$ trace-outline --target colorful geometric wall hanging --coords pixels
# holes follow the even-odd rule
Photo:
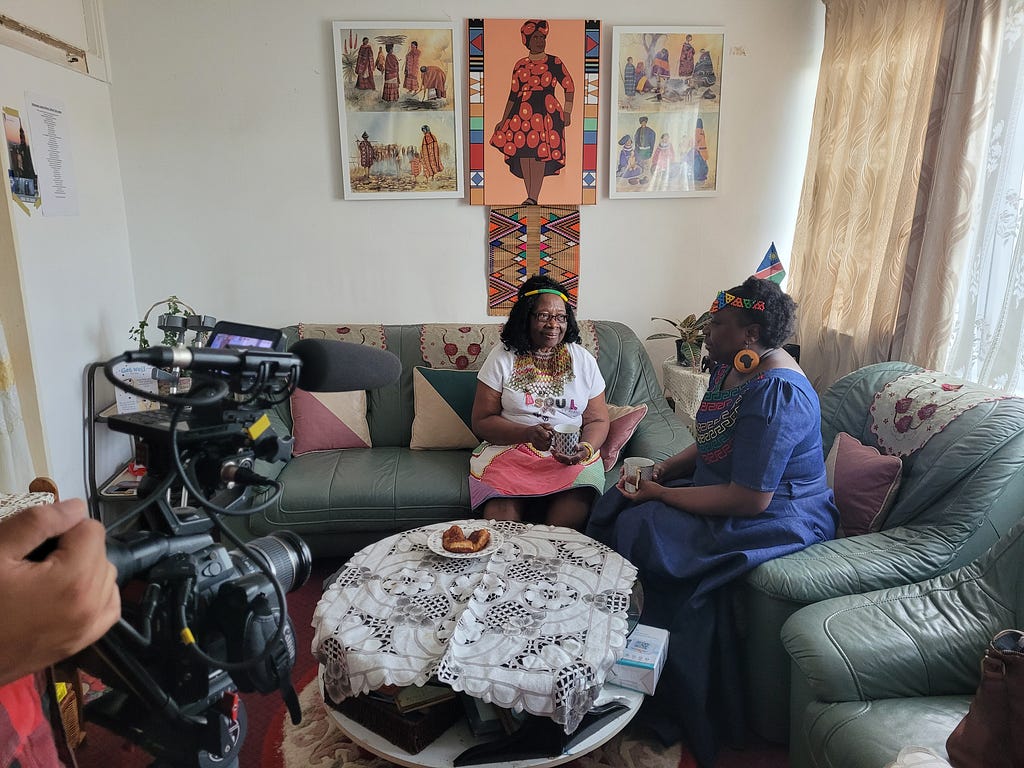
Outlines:
[[[544,59],[530,59],[527,38],[538,32],[533,20],[509,19],[468,20],[468,49],[470,133],[469,156],[470,203],[478,205],[516,205],[520,204],[563,205],[596,204],[600,94],[600,21],[554,19],[542,25]]]
[[[507,316],[514,304],[519,286],[534,274],[547,275],[560,282],[567,290],[570,304],[574,309],[578,304],[580,216],[578,207],[530,205],[504,208],[491,208],[489,212],[488,315]]]

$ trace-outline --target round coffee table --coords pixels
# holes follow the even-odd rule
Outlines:
[[[498,736],[474,736],[466,720],[461,719],[433,742],[416,754],[412,754],[325,704],[325,708],[343,733],[355,743],[374,754],[402,766],[413,768],[453,768],[455,758],[470,747],[486,742]],[[628,709],[607,723],[602,728],[571,748],[569,752],[545,758],[512,761],[500,759],[487,765],[499,764],[506,768],[545,768],[566,763],[599,747],[621,731],[635,716],[644,698],[644,693],[606,684],[605,693],[628,704]],[[323,697],[322,666],[318,678],[321,695]]]

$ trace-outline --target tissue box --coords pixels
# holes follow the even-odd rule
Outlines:
[[[627,639],[625,651],[613,666],[606,678],[606,682],[648,694],[653,695],[667,657],[669,633],[664,629],[638,624]]]

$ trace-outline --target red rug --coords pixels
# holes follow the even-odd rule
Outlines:
[[[300,725],[292,725],[283,702],[278,695],[243,694],[248,720],[248,732],[239,757],[240,768],[392,768],[394,764],[369,753],[343,736],[325,709],[316,682],[317,664],[310,651],[313,633],[310,621],[322,590],[322,582],[343,564],[332,559],[315,562],[309,583],[288,596],[289,612],[296,632],[298,653],[292,680],[300,699],[303,716]],[[567,764],[567,768],[696,768],[690,754],[678,745],[666,749],[638,728],[630,727],[598,749]],[[86,739],[76,753],[80,768],[145,768],[153,761],[151,756],[100,727],[86,723]],[[785,747],[755,742],[743,751],[724,749],[719,756],[715,768],[785,768],[789,764]]]

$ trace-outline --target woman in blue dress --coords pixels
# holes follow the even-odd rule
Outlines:
[[[797,363],[781,346],[794,330],[796,303],[773,282],[750,277],[742,285],[720,293],[713,304],[705,341],[713,366],[709,388],[696,415],[696,444],[655,466],[652,480],[642,482],[636,492],[626,491],[622,480],[597,501],[586,532],[626,556],[639,570],[645,598],[642,622],[670,630],[669,657],[655,696],[644,706],[643,718],[667,744],[684,738],[700,766],[712,766],[719,739],[742,739],[744,730],[735,634],[728,585],[760,563],[834,537],[838,515],[825,473],[818,396]]]

